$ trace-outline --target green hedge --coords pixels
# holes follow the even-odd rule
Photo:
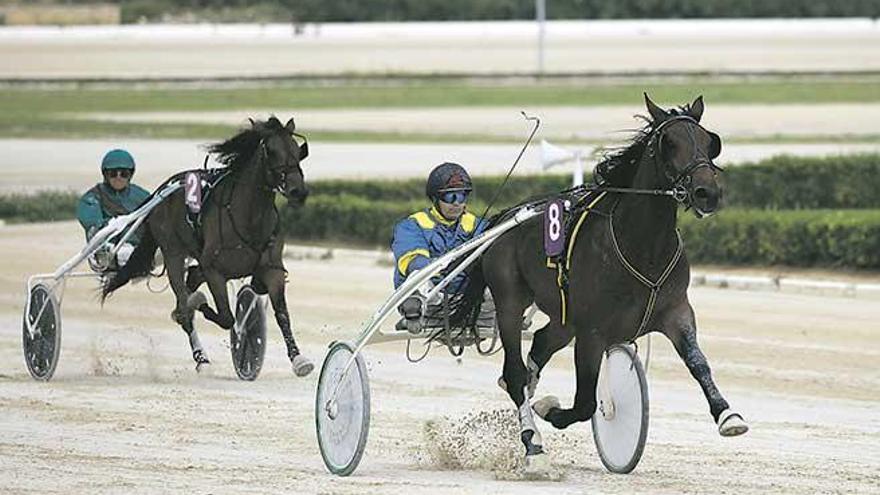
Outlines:
[[[829,158],[778,157],[757,163],[731,167],[723,175],[726,208],[714,217],[698,222],[689,214],[683,214],[681,224],[691,259],[698,263],[777,264],[797,266],[835,266],[880,269],[880,155],[854,155]],[[319,181],[311,184],[312,193],[305,208],[281,210],[284,227],[290,241],[343,242],[366,246],[388,247],[392,224],[410,213],[426,206],[423,178],[398,181],[363,181],[341,180]],[[10,222],[64,220],[74,218],[78,192],[43,192],[35,195],[0,196],[0,218]],[[568,175],[512,177],[495,206],[502,208],[531,197],[546,195],[568,187]],[[476,195],[470,209],[480,215],[502,177],[475,178]]]
[[[731,208],[707,219],[697,220],[689,211],[680,214],[680,225],[690,261],[697,263],[842,267],[860,269],[880,269],[880,210],[760,210]],[[424,202],[391,202],[373,201],[351,196],[319,196],[310,200],[306,209],[285,209],[282,216],[288,238],[297,241],[341,241],[362,246],[389,247],[392,224],[408,214],[425,206]]]
[[[855,154],[830,157],[810,158],[784,155],[763,160],[757,163],[747,163],[729,167],[721,176],[724,189],[724,205],[740,207],[782,209],[849,208],[880,208],[880,154]]]
[[[0,195],[0,219],[11,223],[28,222],[55,221],[67,220],[75,218],[77,204],[80,194],[72,191],[44,191],[33,195],[24,195],[20,194]]]
[[[792,211],[744,210],[730,209],[708,219],[698,220],[689,214],[680,215],[680,226],[690,260],[697,263],[707,263],[839,267],[867,269],[880,269],[880,210],[810,210]]]
[[[739,164],[728,167],[721,177],[724,193],[724,206],[729,207],[780,209],[851,208],[880,209],[880,154],[855,154],[838,156],[809,158],[783,155],[756,162]],[[352,195],[380,201],[415,201],[424,199],[424,179],[397,181],[371,180],[367,181],[341,180],[321,181],[310,184],[314,195]],[[509,205],[526,198],[548,194],[569,187],[570,176],[566,175],[513,176],[497,202],[502,205]],[[475,179],[477,198],[487,202],[501,183],[502,177],[481,177]]]

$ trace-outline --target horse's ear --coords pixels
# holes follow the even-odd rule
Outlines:
[[[707,152],[708,157],[711,159],[717,158],[720,154],[722,148],[722,144],[721,139],[719,135],[713,132],[707,131],[709,135],[710,139],[710,143]]]
[[[285,125],[285,128],[288,132],[292,134],[295,130],[295,123],[293,118],[290,118]]]
[[[669,116],[669,114],[654,103],[645,92],[644,97],[647,109],[652,118],[655,123],[659,123],[665,121]]]
[[[689,107],[689,115],[695,119],[698,123],[701,119],[702,115],[704,111],[704,104],[702,95],[699,95]]]
[[[250,117],[248,117],[248,120],[252,126],[252,127],[256,125],[256,123],[254,119]]]
[[[299,146],[299,160],[301,161],[308,157],[309,153],[309,148],[308,143],[309,142],[305,141]]]

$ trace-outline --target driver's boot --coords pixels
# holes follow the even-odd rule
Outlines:
[[[398,309],[403,316],[405,325],[408,332],[412,334],[418,334],[422,328],[422,310],[424,303],[424,298],[419,294],[417,293],[410,296],[401,303]]]

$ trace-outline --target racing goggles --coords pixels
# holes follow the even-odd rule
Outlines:
[[[104,171],[105,176],[108,178],[120,177],[128,179],[132,176],[132,171],[129,169],[109,169]]]
[[[460,204],[466,202],[470,191],[452,191],[450,192],[446,192],[441,194],[439,198],[442,202],[449,204]]]

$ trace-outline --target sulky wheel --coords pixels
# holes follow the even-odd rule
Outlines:
[[[363,358],[359,353],[343,375],[343,373],[354,352],[352,346],[345,342],[333,342],[322,366],[317,389],[315,410],[317,434],[321,455],[326,466],[331,473],[341,476],[348,476],[357,468],[365,448],[368,434],[370,417],[370,396],[367,371]]]
[[[52,290],[44,284],[37,284],[30,291],[30,305],[26,305],[23,317],[23,349],[26,365],[32,377],[37,380],[48,381],[52,377],[57,365],[60,350],[61,322],[60,306],[56,299]]]
[[[592,419],[593,436],[602,463],[611,472],[622,474],[630,473],[637,465],[642,455],[648,432],[649,409],[647,379],[641,362],[631,347],[623,345],[614,345],[607,350],[600,376],[599,387],[605,387],[606,393],[597,390],[597,409]],[[602,397],[611,398],[610,404]]]
[[[266,335],[266,314],[263,302],[259,296],[250,285],[245,285],[238,291],[235,301],[235,323],[230,332],[230,346],[234,368],[239,378],[248,381],[253,381],[258,377],[264,360]]]

